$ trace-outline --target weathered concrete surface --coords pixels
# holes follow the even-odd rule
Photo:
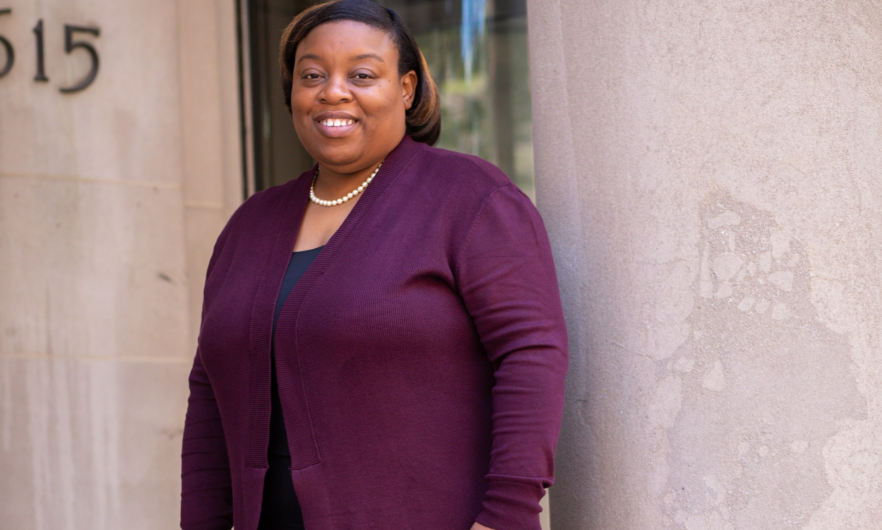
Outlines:
[[[0,18],[0,33],[16,47],[16,67],[0,81],[0,499],[0,528],[37,530],[177,528],[178,517],[181,431],[187,395],[186,380],[194,349],[204,271],[213,242],[231,209],[241,200],[241,163],[239,159],[234,4],[233,0],[55,0],[47,1],[9,0],[0,6],[14,11]],[[63,24],[100,26],[101,37],[76,36],[96,44],[102,66],[96,82],[84,92],[67,95],[57,89],[79,80],[90,67],[85,51],[64,54]],[[39,19],[44,20],[47,83],[34,82],[34,27]]]
[[[564,429],[558,453],[557,482],[550,494],[553,530],[635,530],[669,528],[693,530],[876,529],[882,517],[882,203],[882,7],[873,2],[787,2],[760,0],[734,2],[533,0],[529,4],[537,198],[552,237],[572,339],[572,359]]]

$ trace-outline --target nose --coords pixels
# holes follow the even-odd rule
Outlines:
[[[351,101],[351,93],[348,86],[346,76],[342,75],[333,75],[328,78],[328,81],[320,95],[321,102],[333,105]]]

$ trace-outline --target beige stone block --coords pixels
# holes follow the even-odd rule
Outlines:
[[[68,356],[179,358],[190,355],[188,344],[187,282],[184,249],[183,207],[179,190],[165,188],[8,176],[0,176],[0,284],[0,353],[45,354]]]
[[[221,75],[218,18],[218,6],[216,0],[190,0],[179,2],[179,56],[182,111],[181,117],[184,151],[184,168],[185,196],[188,203],[192,202],[215,205],[223,203],[224,196],[223,175],[225,158],[219,155],[223,152],[224,134],[222,110]]]
[[[0,528],[25,528],[35,530],[89,530],[178,528],[180,456],[182,427],[186,404],[189,363],[146,363],[25,358],[2,355],[0,359],[0,411],[0,466],[3,470],[0,492],[5,501],[0,505]]]
[[[70,175],[98,179],[181,184],[182,175],[177,45],[177,2],[170,0],[54,0],[43,2],[14,0],[7,3],[14,11],[0,20],[0,30],[15,46],[17,59],[13,71],[0,82],[0,171],[47,175]],[[93,43],[100,56],[100,71],[93,85],[81,92],[63,95],[58,88],[74,84],[89,71],[90,57],[83,49],[64,54],[64,24],[100,27],[100,37],[78,34],[78,38]],[[46,73],[50,81],[43,83],[33,82],[35,41],[31,30],[40,18],[44,24]]]

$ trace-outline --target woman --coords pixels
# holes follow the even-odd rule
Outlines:
[[[183,442],[182,529],[264,530],[304,527],[308,530],[416,529],[433,530],[539,530],[539,501],[552,481],[553,453],[559,432],[567,357],[567,341],[550,249],[542,222],[531,202],[497,168],[477,158],[433,148],[440,131],[438,93],[414,39],[396,14],[366,0],[341,0],[309,9],[295,19],[283,35],[280,61],[283,87],[296,132],[318,165],[289,183],[253,195],[237,210],[219,237],[208,267],[199,343],[190,378],[191,391]]]

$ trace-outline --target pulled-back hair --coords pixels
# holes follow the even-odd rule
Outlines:
[[[399,76],[414,70],[417,77],[414,99],[410,109],[406,111],[406,132],[414,140],[434,146],[440,135],[441,123],[440,100],[438,89],[430,73],[424,57],[410,31],[395,11],[380,6],[369,0],[334,0],[305,9],[288,25],[281,38],[279,63],[281,82],[287,108],[292,113],[291,100],[295,55],[298,46],[309,33],[319,25],[330,22],[347,20],[363,23],[383,31],[390,35],[399,53]]]

